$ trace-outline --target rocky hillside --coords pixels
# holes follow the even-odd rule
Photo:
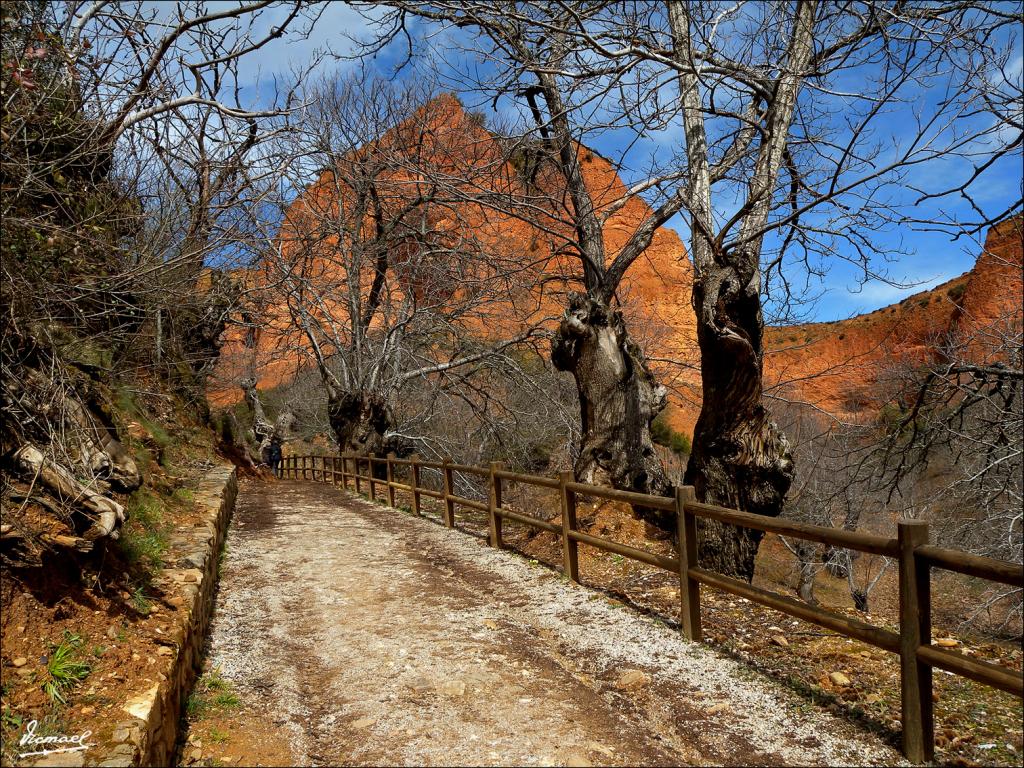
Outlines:
[[[843,321],[766,329],[766,381],[794,400],[806,402],[846,419],[871,410],[883,400],[887,370],[895,361],[924,361],[940,339],[978,332],[1005,317],[1008,309],[1019,308],[1021,292],[1021,220],[1019,216],[990,231],[984,252],[972,270],[937,287],[903,299],[900,303]],[[692,267],[680,238],[672,229],[663,228],[626,276],[618,296],[633,333],[652,360],[652,367],[670,391],[667,419],[673,428],[691,434],[700,407],[700,380],[694,316],[690,301]],[[458,214],[500,253],[518,253],[530,264],[538,281],[528,297],[510,295],[507,302],[490,306],[488,319],[478,321],[477,327],[512,326],[560,314],[564,292],[572,289],[574,265],[566,255],[559,255],[550,234],[519,219],[488,211],[467,209]],[[289,324],[284,301],[270,302],[263,309],[259,334],[239,328],[229,335],[208,392],[214,404],[229,405],[242,399],[238,381],[253,375],[263,390],[291,380],[306,362],[298,351],[303,343]],[[501,156],[498,140],[453,97],[445,95],[426,106],[444,156],[470,153],[486,164]],[[625,194],[624,184],[605,158],[581,146],[585,178],[600,208],[608,207]],[[610,260],[650,210],[636,197],[606,219],[604,230]],[[330,173],[325,173],[293,206],[286,218],[293,222],[301,220],[303,211],[330,197]],[[510,179],[516,171],[511,162],[492,178]],[[541,186],[552,183],[541,174],[534,179]],[[457,143],[460,153],[452,153],[450,143]]]
[[[451,215],[499,259],[513,256],[527,266],[518,283],[523,289],[510,291],[506,301],[492,302],[469,324],[483,334],[539,321],[552,328],[562,310],[565,291],[572,290],[579,268],[574,258],[558,253],[558,244],[550,229],[558,225],[533,226],[520,218],[466,205]],[[691,266],[680,238],[672,229],[657,231],[649,248],[632,266],[619,299],[636,338],[653,358],[664,357],[668,347],[695,350],[695,322],[690,304]],[[227,405],[242,399],[238,381],[252,375],[262,390],[292,379],[305,360],[295,349],[304,343],[287,316],[287,306],[283,298],[261,308],[258,334],[237,327],[228,337],[207,394],[213,404]],[[491,167],[503,154],[499,138],[488,132],[453,96],[443,96],[427,105],[432,159],[447,169],[452,154],[473,157],[489,169],[473,182],[479,187],[486,182],[497,190],[523,176],[522,160],[516,155],[499,169]],[[286,212],[282,248],[285,258],[299,251],[299,238],[292,230],[301,228],[300,221],[331,215],[329,198],[336,185],[327,171]],[[625,187],[606,159],[582,146],[580,150],[585,179],[600,209],[606,209],[625,195]],[[632,199],[608,217],[604,227],[609,262],[650,211],[640,199]],[[551,178],[542,171],[532,176],[536,198],[559,199],[550,188]],[[658,372],[666,379],[678,378],[678,366],[664,367]],[[251,283],[260,283],[261,275],[255,272],[245,278]],[[696,414],[691,404],[683,412]],[[328,274],[323,280],[338,279]],[[306,270],[316,274],[316,266]]]
[[[843,321],[766,329],[766,378],[770,384],[779,386],[794,399],[814,405],[843,419],[872,412],[887,395],[888,380],[899,365],[917,365],[931,360],[942,344],[967,344],[980,362],[999,339],[1001,325],[1021,322],[1022,272],[1022,229],[1024,218],[1018,216],[992,228],[973,269],[932,289],[906,297],[896,304]]]

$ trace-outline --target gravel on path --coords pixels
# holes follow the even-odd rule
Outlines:
[[[296,765],[890,765],[902,762],[899,754],[850,722],[839,720],[710,647],[685,641],[676,631],[519,556],[490,549],[479,539],[324,485],[286,481],[267,483],[244,483],[228,540],[210,646],[210,659],[260,718],[287,733]],[[259,763],[259,753],[242,755],[243,764]]]

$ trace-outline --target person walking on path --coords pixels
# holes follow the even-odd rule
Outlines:
[[[276,440],[271,442],[268,451],[269,465],[273,474],[278,477],[280,477],[280,467],[282,459],[282,443]]]

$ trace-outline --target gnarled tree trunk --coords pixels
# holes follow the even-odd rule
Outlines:
[[[269,420],[264,409],[256,386],[258,381],[254,378],[248,378],[239,383],[244,392],[246,401],[253,413],[253,424],[252,435],[256,443],[256,456],[252,463],[269,462],[265,455],[267,450],[272,446],[280,447],[288,438],[294,422],[294,416],[289,405],[278,416],[272,424]],[[241,452],[246,454],[250,453],[248,446],[244,445],[237,446]],[[232,429],[233,438],[237,438],[236,430]]]
[[[400,456],[408,455],[412,449],[399,437],[388,433],[395,426],[395,416],[385,398],[375,393],[362,391],[352,392],[331,388],[328,393],[328,419],[341,451],[352,451],[363,454],[384,454],[393,452]]]
[[[694,300],[698,323],[698,341],[701,353],[703,404],[695,429],[692,452],[685,475],[685,483],[694,485],[697,497],[705,502],[769,516],[778,516],[793,478],[793,463],[788,441],[762,405],[762,319],[759,296],[759,282],[754,274],[743,276],[730,267],[716,267],[694,284]],[[763,533],[703,519],[699,526],[701,566],[748,580],[753,577],[755,556]]]
[[[669,487],[651,437],[650,424],[666,404],[666,389],[658,384],[647,366],[643,351],[630,339],[621,313],[588,295],[573,294],[552,344],[552,361],[559,370],[571,372],[575,378],[580,403],[582,436],[579,454],[574,469],[577,480],[589,483],[608,481],[615,488],[657,495],[667,495]],[[662,511],[636,508],[641,517],[668,530],[675,524]]]

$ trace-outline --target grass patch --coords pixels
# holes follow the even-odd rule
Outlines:
[[[179,488],[174,491],[172,495],[174,499],[181,502],[190,503],[194,502],[194,493],[192,490],[185,488]]]
[[[230,682],[224,679],[219,669],[214,668],[198,680],[186,703],[186,710],[188,717],[192,720],[200,719],[208,715],[235,709],[241,706],[241,700],[234,691]]]
[[[91,670],[90,664],[78,658],[83,639],[78,635],[65,630],[63,640],[58,644],[51,646],[51,651],[46,668],[47,678],[41,687],[54,704],[66,705],[66,694],[88,676]]]
[[[134,609],[140,613],[145,615],[149,613],[152,608],[152,602],[144,591],[144,587],[141,585],[135,587],[131,594],[130,601]]]
[[[241,700],[234,692],[228,691],[222,691],[214,696],[213,702],[219,709],[233,709],[239,707],[241,704]]]
[[[194,691],[188,698],[186,702],[186,713],[189,719],[197,719],[203,717],[206,713],[207,707],[207,703],[203,697]]]
[[[149,489],[141,488],[132,494],[126,506],[129,519],[135,521],[148,530],[156,529],[163,523],[162,504],[159,498]]]
[[[117,545],[129,565],[140,567],[142,571],[151,574],[163,566],[163,557],[168,545],[167,537],[168,527],[163,518],[163,506],[159,498],[150,490],[143,488],[132,494],[126,506],[128,520],[121,530]]]
[[[218,552],[216,572],[216,579],[220,581],[223,566],[228,550],[228,545],[227,538],[225,537]]]

